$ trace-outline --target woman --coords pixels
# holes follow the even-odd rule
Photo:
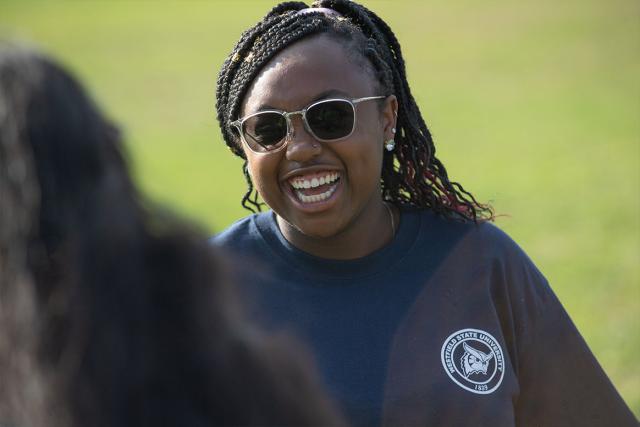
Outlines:
[[[107,122],[79,84],[67,72],[47,57],[23,48],[0,44],[0,426],[156,426],[343,425],[341,420],[317,384],[305,359],[289,354],[296,348],[284,338],[269,337],[246,322],[228,286],[220,259],[198,232],[169,218],[143,210],[121,154],[121,142],[117,130]]]
[[[286,2],[277,6],[243,35],[221,68],[217,85],[217,115],[225,142],[235,154],[245,159],[244,170],[249,187],[242,204],[251,210],[260,210],[258,194],[271,209],[239,221],[213,240],[255,267],[243,280],[246,290],[261,301],[255,315],[271,327],[293,330],[312,347],[326,382],[354,425],[456,425],[636,425],[632,415],[599,366],[541,274],[516,244],[491,224],[492,210],[449,179],[444,165],[435,157],[434,143],[408,86],[400,45],[384,20],[362,6],[346,0],[321,0],[309,8],[302,2]]]

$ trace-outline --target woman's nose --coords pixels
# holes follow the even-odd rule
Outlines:
[[[286,138],[288,138],[286,150],[286,156],[288,160],[304,163],[321,153],[322,147],[321,142],[317,141],[314,136],[309,133],[305,127],[301,116],[290,118],[290,131]]]

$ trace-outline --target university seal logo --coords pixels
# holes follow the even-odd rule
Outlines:
[[[481,330],[468,328],[453,333],[443,343],[441,351],[441,359],[445,371],[454,382],[464,389],[477,394],[489,394],[496,390],[500,385],[504,376],[504,357],[502,349],[496,339],[489,333]]]

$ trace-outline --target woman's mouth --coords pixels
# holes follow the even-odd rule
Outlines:
[[[304,205],[309,205],[325,201],[331,197],[338,187],[340,179],[340,173],[327,171],[306,175],[296,176],[288,180],[294,196],[298,202]]]

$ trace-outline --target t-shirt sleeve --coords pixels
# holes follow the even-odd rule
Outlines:
[[[516,425],[524,427],[543,426],[638,426],[637,421],[603,370],[545,279],[528,258],[517,248],[519,254],[515,254],[517,267],[509,275],[520,283],[514,284],[516,295],[511,295],[517,307],[515,316],[519,318],[517,355],[518,377],[520,392],[515,403]]]

